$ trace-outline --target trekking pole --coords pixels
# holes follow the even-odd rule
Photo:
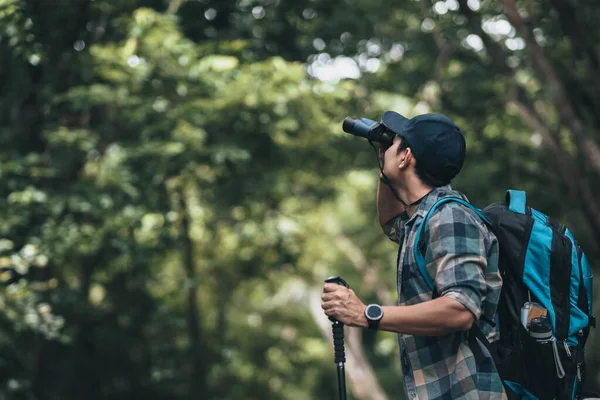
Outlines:
[[[328,317],[332,322],[333,339],[335,358],[334,360],[337,366],[338,387],[339,395],[339,400],[346,400],[345,368],[344,364],[345,362],[344,333],[344,329],[343,324],[332,317]],[[345,287],[349,288],[349,286],[341,277],[333,276],[325,280],[326,283],[333,283],[345,286]]]

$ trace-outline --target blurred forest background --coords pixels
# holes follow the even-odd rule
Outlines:
[[[0,399],[332,399],[338,396],[330,326],[318,303],[323,278],[341,274],[365,302],[395,303],[395,245],[382,234],[376,220],[377,167],[375,153],[366,141],[341,132],[341,122],[346,116],[378,118],[390,108],[409,116],[437,111],[451,116],[467,136],[468,156],[462,175],[454,182],[479,208],[502,198],[507,188],[527,190],[529,204],[567,224],[583,246],[596,272],[600,271],[600,27],[600,10],[595,0],[187,0],[0,0]],[[346,336],[348,385],[351,398],[379,400],[403,398],[396,335],[349,329]],[[588,385],[596,390],[600,379],[600,344],[593,330],[588,349]]]

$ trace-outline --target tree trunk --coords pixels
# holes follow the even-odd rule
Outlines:
[[[98,384],[98,380],[94,370],[94,364],[88,361],[95,358],[94,325],[90,315],[90,309],[89,296],[95,270],[102,260],[102,254],[93,254],[83,259],[81,263],[80,288],[79,294],[81,310],[79,330],[75,338],[73,348],[75,362],[73,363],[74,371],[74,379],[72,383],[73,392],[77,398],[96,399],[101,391]],[[104,247],[100,245],[100,250]]]
[[[193,244],[190,235],[190,219],[184,190],[180,189],[178,193],[180,205],[180,211],[182,214],[182,251],[184,267],[186,275],[187,299],[187,327],[188,331],[192,372],[189,383],[190,387],[189,399],[198,399],[205,395],[206,386],[205,377],[205,370],[202,361],[202,330],[200,322],[195,267],[193,256]]]
[[[35,350],[33,354],[31,387],[35,398],[44,398],[44,374],[47,367],[47,362],[46,339],[42,334],[37,334],[34,340],[34,344]]]

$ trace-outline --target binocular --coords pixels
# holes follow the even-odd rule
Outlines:
[[[387,128],[384,124],[365,118],[354,119],[350,117],[346,117],[343,122],[343,128],[344,132],[349,133],[356,136],[365,138],[371,141],[380,143],[387,148],[391,145],[396,134]]]

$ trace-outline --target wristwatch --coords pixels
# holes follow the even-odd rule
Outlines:
[[[365,310],[365,315],[368,322],[369,329],[377,330],[380,322],[383,316],[383,310],[381,306],[377,304],[369,304]]]

